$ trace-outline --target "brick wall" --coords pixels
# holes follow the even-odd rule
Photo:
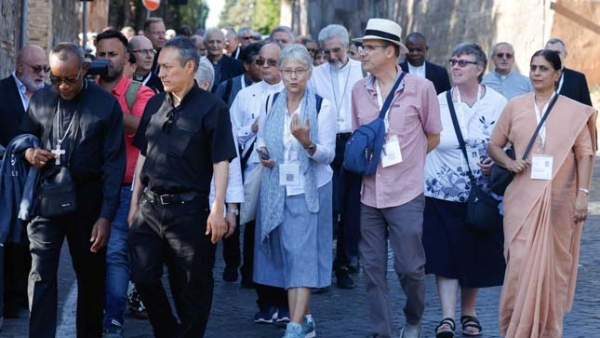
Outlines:
[[[20,8],[21,1],[8,1],[2,0],[0,3],[0,32],[3,32],[0,35],[0,78],[5,78],[14,70],[20,32],[20,16],[21,6]]]

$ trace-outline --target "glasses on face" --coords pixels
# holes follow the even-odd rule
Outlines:
[[[342,48],[338,47],[332,49],[331,50],[325,49],[323,51],[324,54],[328,55],[332,53],[336,54],[340,52],[341,50],[342,52]]]
[[[243,36],[245,37],[241,37],[241,39],[246,40],[253,40],[253,37],[251,36]]]
[[[476,65],[477,63],[477,62],[465,60],[451,59],[450,58],[449,62],[451,66],[455,66],[457,63],[459,67],[463,68],[470,64],[472,64]]]
[[[272,67],[276,67],[278,65],[278,61],[274,59],[269,59],[265,60],[265,59],[260,58],[255,60],[256,65],[261,66],[265,65],[265,63],[269,65],[268,66]]]
[[[381,45],[362,45],[357,47],[359,53],[363,53],[364,52],[369,53],[373,52],[376,48],[385,48],[388,46],[383,44]]]
[[[22,63],[26,65],[32,69],[34,73],[38,73],[42,71],[43,69],[44,73],[48,73],[50,71],[50,67],[47,65],[32,65],[24,61],[21,61]]]
[[[162,127],[162,131],[167,134],[170,134],[172,130],[174,122],[174,111],[172,108],[167,114],[167,119],[163,125]]]
[[[80,68],[76,76],[74,77],[69,77],[65,78],[57,77],[54,74],[50,73],[50,82],[54,85],[59,85],[62,83],[64,83],[68,85],[73,85],[77,84],[81,74],[82,70],[82,68]]]
[[[153,55],[157,53],[158,52],[154,49],[139,49],[137,50],[132,50],[129,52],[134,53],[139,53],[149,55],[147,54]]]
[[[498,58],[502,59],[504,58],[508,59],[512,59],[513,58],[513,54],[511,53],[497,53],[495,56]]]
[[[290,69],[285,69],[281,70],[281,73],[285,76],[290,77],[293,75],[297,76],[301,76],[307,73],[308,71],[308,69],[304,68],[299,68],[294,70]]]

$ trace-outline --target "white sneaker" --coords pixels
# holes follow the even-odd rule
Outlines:
[[[400,338],[420,338],[421,336],[421,324],[411,325],[413,324],[406,323],[402,329],[400,333]]]

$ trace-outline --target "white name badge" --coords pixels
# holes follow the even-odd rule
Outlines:
[[[540,180],[551,180],[553,172],[553,157],[545,155],[533,155],[532,158],[531,175],[531,179]]]
[[[279,184],[282,186],[296,186],[300,184],[299,177],[300,172],[298,163],[288,163],[286,164],[279,164]]]
[[[466,147],[467,157],[468,155],[469,165],[473,168],[478,168],[477,165],[480,161],[479,150],[476,148],[470,147]]]
[[[381,157],[382,168],[388,167],[402,162],[402,155],[397,136],[391,136],[383,146]]]

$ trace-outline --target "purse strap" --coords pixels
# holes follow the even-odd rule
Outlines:
[[[388,95],[384,103],[380,112],[379,118],[382,119],[384,118],[391,103],[395,94],[395,92],[399,85],[402,80],[406,74],[405,72],[401,71],[401,73],[395,83]]]
[[[531,138],[525,151],[522,157],[524,161],[527,157],[534,143],[537,138],[538,134],[546,120],[549,114],[558,98],[559,94],[555,93],[546,111],[538,124],[534,133]]]
[[[460,127],[458,121],[455,109],[452,101],[452,97],[451,90],[446,91],[446,96],[453,124],[455,131],[459,144],[459,146],[465,158],[467,165],[467,173],[472,185],[474,185],[476,181],[474,176],[470,168],[469,158],[466,151],[466,147]]]

